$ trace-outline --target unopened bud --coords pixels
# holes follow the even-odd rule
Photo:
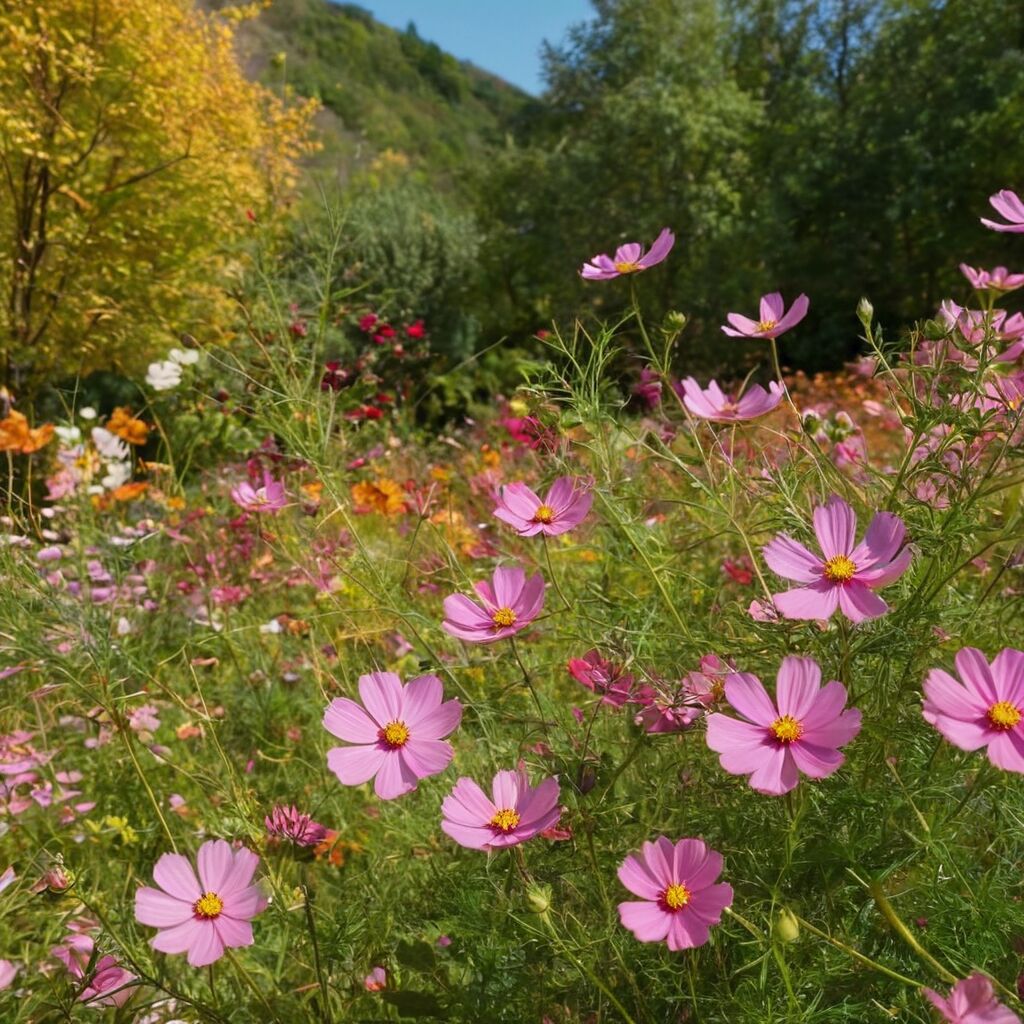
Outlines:
[[[786,908],[780,908],[773,929],[774,938],[783,943],[793,943],[799,938],[800,930],[799,923],[793,912]]]
[[[667,333],[677,333],[683,330],[687,322],[687,317],[684,313],[677,311],[671,311],[666,314],[664,322],[664,328]]]
[[[866,297],[862,297],[859,302],[857,308],[857,315],[860,322],[864,325],[865,329],[869,329],[874,316],[874,311],[872,303]]]
[[[545,914],[550,910],[552,901],[552,892],[550,886],[542,885],[536,885],[530,887],[527,893],[527,903],[531,912],[538,914]]]

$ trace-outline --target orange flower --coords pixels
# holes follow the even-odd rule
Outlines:
[[[136,446],[145,444],[148,437],[149,427],[146,423],[134,417],[128,407],[117,407],[111,415],[105,428],[128,443]]]
[[[376,511],[386,515],[397,515],[407,511],[404,492],[399,483],[387,478],[379,478],[375,483],[364,481],[352,486],[351,493],[358,510],[363,512]]]
[[[26,417],[19,412],[12,410],[6,418],[0,422],[0,451],[17,452],[28,454],[37,451],[49,443],[53,435],[54,427],[51,423],[35,429],[30,429]]]

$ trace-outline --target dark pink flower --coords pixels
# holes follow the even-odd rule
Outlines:
[[[555,778],[547,778],[535,787],[531,788],[525,768],[512,771],[498,771],[493,780],[491,797],[487,796],[476,782],[468,778],[460,778],[442,805],[442,830],[462,846],[473,849],[495,849],[523,843],[555,825],[562,812],[558,805],[559,785]]]
[[[774,607],[787,619],[827,619],[838,609],[855,623],[884,614],[889,608],[873,591],[892,582],[905,572],[911,560],[911,551],[904,545],[905,527],[901,519],[892,513],[880,512],[874,516],[860,545],[855,543],[856,515],[845,501],[834,494],[825,505],[814,508],[813,526],[823,555],[815,555],[786,534],[780,534],[763,549],[766,562],[775,573],[803,585],[773,596]]]
[[[308,847],[317,845],[327,837],[328,828],[314,821],[309,814],[301,812],[293,805],[287,807],[276,805],[270,815],[265,816],[265,826],[270,839],[284,839],[300,847]]]
[[[139,982],[138,977],[122,967],[114,956],[108,954],[97,957],[90,972],[86,974],[94,952],[94,940],[84,933],[71,933],[65,937],[62,944],[53,948],[50,953],[62,962],[71,976],[80,984],[78,1001],[101,1006],[121,1006],[130,999]]]
[[[695,416],[715,422],[726,423],[755,419],[772,411],[779,405],[785,394],[784,386],[777,382],[770,382],[768,391],[755,383],[738,398],[725,394],[713,379],[706,389],[702,389],[694,378],[689,377],[676,384],[676,390],[681,396],[685,407]]]
[[[579,478],[567,476],[556,479],[543,500],[526,484],[518,481],[501,487],[494,515],[515,528],[521,536],[532,536],[539,533],[554,536],[567,532],[580,524],[589,512],[593,499],[589,482]]]
[[[386,968],[376,965],[364,979],[363,983],[366,990],[372,992],[376,992],[384,990],[387,987],[388,979]]]
[[[966,979],[957,982],[951,991],[948,999],[942,998],[931,988],[922,988],[922,994],[942,1015],[949,1024],[1021,1024],[1021,1018],[996,1000],[991,980],[979,973],[974,973]]]
[[[777,292],[762,296],[760,301],[759,320],[756,321],[736,313],[727,313],[727,319],[730,326],[722,326],[721,330],[729,336],[768,339],[776,338],[798,324],[806,315],[809,305],[809,300],[805,294],[800,294],[786,313],[782,294]]]
[[[651,842],[645,842],[640,852],[627,856],[617,871],[621,884],[642,900],[622,902],[618,906],[621,923],[641,942],[667,941],[669,949],[675,951],[701,946],[708,941],[711,926],[718,924],[725,909],[732,904],[733,891],[730,885],[716,882],[722,870],[722,856],[699,839],[685,838],[674,843],[662,836]]]
[[[529,625],[543,609],[545,585],[542,577],[538,574],[528,579],[522,567],[495,569],[491,582],[479,581],[474,588],[483,605],[475,603],[462,594],[449,595],[444,601],[444,620],[441,627],[452,636],[473,643],[491,643],[514,635]]]
[[[797,786],[800,772],[814,779],[826,778],[845,762],[839,748],[854,739],[861,727],[861,712],[856,709],[844,710],[847,694],[841,682],[832,681],[821,687],[821,669],[813,659],[789,656],[784,659],[777,674],[776,701],[771,700],[757,676],[747,673],[730,674],[725,683],[725,699],[743,718],[735,719],[717,712],[707,716],[707,745],[719,755],[722,767],[732,774],[749,775],[749,785],[760,793],[780,796]]]
[[[981,224],[997,232],[1024,233],[1024,204],[1015,192],[1008,190],[1002,190],[988,197],[990,204],[997,213],[1004,218],[1007,223],[981,218]]]
[[[460,726],[462,707],[458,700],[443,701],[443,685],[435,675],[426,675],[413,679],[404,687],[397,673],[375,672],[360,677],[358,683],[362,706],[349,698],[335,698],[324,712],[323,725],[331,734],[353,745],[333,748],[327,754],[327,764],[344,785],[360,785],[374,777],[376,795],[382,799],[392,799],[416,789],[419,780],[444,771],[453,758],[453,748],[443,739]]]
[[[634,681],[633,675],[626,673],[623,667],[605,658],[595,649],[591,649],[581,658],[573,658],[568,661],[568,670],[575,680],[592,692],[601,696],[601,703],[619,708],[631,698]]]
[[[580,274],[586,280],[605,280],[645,270],[663,261],[674,246],[674,233],[667,227],[662,230],[649,250],[645,252],[641,244],[633,242],[622,245],[616,250],[614,258],[602,253],[581,267]]]

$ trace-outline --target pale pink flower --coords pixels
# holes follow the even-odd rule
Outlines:
[[[777,382],[771,382],[767,391],[758,384],[751,385],[739,398],[724,393],[713,379],[706,389],[702,389],[694,378],[688,377],[680,382],[676,388],[690,414],[715,422],[726,423],[755,419],[772,411],[781,403],[785,393],[783,385]]]
[[[404,686],[396,673],[375,672],[359,677],[358,683],[362,706],[349,698],[335,698],[324,712],[323,723],[328,732],[353,746],[335,747],[328,751],[327,765],[344,785],[360,785],[374,777],[376,795],[382,799],[392,799],[416,789],[419,780],[445,771],[453,757],[452,745],[443,739],[461,724],[462,707],[457,698],[444,702],[442,682],[434,675],[419,676]]]
[[[255,487],[248,481],[243,481],[232,488],[230,494],[232,501],[244,511],[275,514],[287,506],[287,495],[284,483],[274,479],[268,474],[264,474],[263,483],[260,487]]]
[[[483,606],[460,594],[449,595],[444,601],[445,618],[441,627],[450,635],[468,642],[487,644],[512,636],[528,626],[540,614],[544,603],[545,583],[539,574],[527,579],[523,568],[495,568],[491,582],[481,581],[473,586]]]
[[[366,990],[372,992],[376,992],[384,990],[387,987],[388,979],[386,968],[376,965],[364,979],[363,983]]]
[[[773,595],[773,605],[784,617],[794,619],[827,619],[838,609],[855,623],[885,614],[889,606],[873,591],[892,582],[905,572],[911,560],[911,551],[904,546],[905,526],[899,516],[886,512],[876,512],[860,544],[856,544],[856,516],[850,506],[834,494],[825,505],[815,508],[813,515],[814,529],[822,554],[817,556],[786,534],[780,534],[763,549],[766,562],[777,575],[803,584],[796,588]]]
[[[614,258],[602,253],[581,267],[580,274],[586,280],[605,280],[646,270],[664,260],[674,245],[674,233],[667,227],[662,230],[649,250],[645,252],[641,244],[633,242],[622,245],[615,251]]]
[[[719,755],[722,767],[732,774],[749,775],[749,785],[760,793],[780,796],[797,786],[800,772],[814,779],[826,778],[845,762],[839,748],[854,739],[861,727],[861,712],[856,709],[844,710],[847,694],[843,684],[834,680],[821,687],[821,669],[813,659],[789,656],[784,659],[777,674],[776,701],[772,700],[757,677],[746,672],[728,675],[725,685],[725,699],[743,718],[735,719],[717,712],[707,718],[707,745]]]
[[[983,653],[975,648],[967,647],[960,650],[955,659],[959,681],[944,670],[932,669],[924,681],[923,717],[960,750],[973,751],[985,747],[989,761],[998,768],[1024,774],[1024,652],[1010,648],[1003,649],[989,665]]]
[[[981,218],[981,224],[997,232],[1024,233],[1024,204],[1015,192],[1005,189],[990,196],[989,200],[990,204],[997,213],[1004,218],[1007,223]]]
[[[130,999],[138,982],[138,977],[122,967],[114,956],[108,954],[98,957],[87,976],[90,961],[94,953],[94,940],[84,933],[73,933],[64,937],[63,944],[51,949],[51,954],[62,962],[73,979],[80,983],[80,991],[77,997],[78,1001],[98,1005],[120,1007]]]
[[[997,266],[990,271],[982,269],[975,269],[962,262],[958,267],[974,288],[980,290],[990,290],[996,292],[1009,292],[1024,286],[1024,274],[1016,274],[1010,273],[1005,266]]]
[[[1021,1024],[1021,1018],[996,1000],[992,983],[988,978],[979,973],[974,973],[966,979],[956,982],[947,1000],[930,988],[923,988],[922,993],[949,1024]]]
[[[755,321],[740,314],[731,312],[726,315],[730,326],[722,326],[722,331],[731,337],[745,337],[761,339],[774,339],[798,324],[806,315],[809,305],[809,298],[804,294],[800,293],[787,313],[781,293],[776,292],[761,297],[759,312],[759,320]]]
[[[0,991],[4,990],[10,987],[14,980],[20,969],[20,965],[6,959],[0,959]]]
[[[560,786],[555,778],[547,778],[535,787],[531,787],[525,768],[499,771],[493,780],[491,797],[487,796],[478,784],[470,778],[460,778],[442,805],[442,830],[462,846],[473,849],[487,850],[518,845],[549,829],[559,820],[561,809],[558,804]]]
[[[153,876],[159,888],[141,887],[136,891],[135,916],[139,923],[157,928],[159,933],[150,941],[153,948],[168,954],[187,953],[190,966],[201,967],[213,963],[223,955],[225,947],[249,946],[254,942],[251,920],[265,909],[268,902],[258,885],[251,884],[260,857],[244,847],[234,851],[225,840],[209,840],[200,846],[197,857],[198,878],[188,857],[172,853],[164,853],[154,865]]]
[[[708,941],[710,927],[719,923],[724,911],[734,901],[731,885],[716,882],[723,867],[722,856],[699,839],[683,838],[674,843],[662,836],[651,842],[645,842],[640,852],[628,855],[617,871],[622,885],[642,899],[617,904],[621,922],[641,942],[667,941],[668,949],[675,951],[701,946]]]
[[[529,486],[519,481],[501,487],[494,515],[515,528],[519,536],[532,536],[538,533],[553,536],[565,533],[579,525],[589,512],[593,499],[589,481],[567,476],[556,479],[543,500]]]

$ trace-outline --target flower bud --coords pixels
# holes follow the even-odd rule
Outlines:
[[[874,314],[873,304],[865,297],[861,297],[857,307],[857,316],[859,320],[866,329],[870,329]]]
[[[685,328],[687,321],[686,315],[682,312],[673,310],[667,313],[664,320],[664,330],[668,333],[676,333],[680,332]]]
[[[527,903],[531,913],[544,914],[550,910],[552,901],[552,892],[550,886],[544,885],[535,885],[530,887],[527,893]]]
[[[798,940],[800,932],[799,923],[795,915],[787,908],[781,908],[777,915],[773,930],[773,935],[780,943],[791,943]]]

